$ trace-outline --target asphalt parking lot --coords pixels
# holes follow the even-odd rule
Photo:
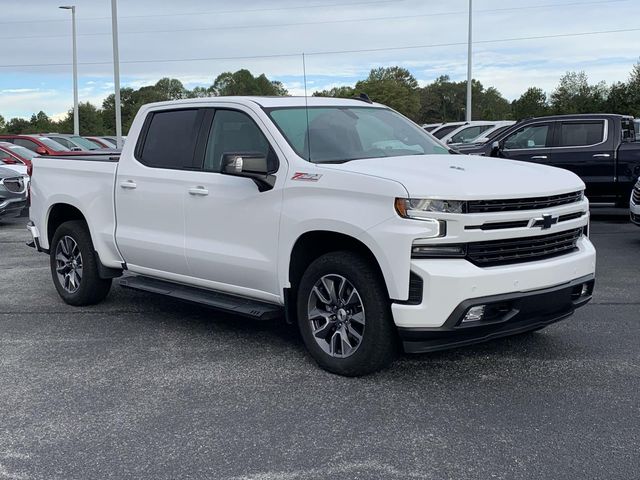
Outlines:
[[[626,222],[625,215],[596,214],[591,234],[599,253],[595,300],[571,318],[540,332],[442,353],[400,357],[391,369],[370,377],[351,379],[330,375],[313,365],[294,329],[279,322],[259,323],[115,286],[105,303],[89,308],[73,308],[62,303],[51,282],[47,257],[26,247],[25,218],[0,221],[0,479],[162,479],[189,478],[283,480],[344,478],[353,479],[638,479],[640,458],[640,229]]]

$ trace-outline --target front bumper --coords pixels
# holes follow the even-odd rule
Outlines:
[[[467,306],[473,300],[474,305],[483,304],[482,299],[492,298],[507,295],[509,303],[514,304],[521,298],[529,297],[531,293],[544,292],[548,289],[560,289],[573,287],[575,282],[584,283],[595,277],[595,249],[587,237],[581,237],[577,243],[577,251],[550,259],[511,265],[481,268],[463,259],[435,259],[411,260],[411,271],[422,280],[421,295],[413,295],[420,300],[416,302],[397,302],[392,304],[392,312],[395,324],[403,335],[426,334],[442,331],[461,336],[460,331],[451,324],[461,305]],[[570,315],[579,304],[575,304],[561,310],[560,316]],[[525,309],[518,317],[518,322],[528,315],[535,322],[535,312],[528,313]],[[542,321],[550,320],[546,316]],[[462,318],[455,318],[456,322]]]
[[[570,316],[576,309],[591,300],[595,281],[594,277],[590,275],[562,285],[534,291],[513,293],[472,299],[463,302],[455,309],[442,327],[436,328],[398,328],[405,351],[409,353],[422,353],[464,346],[541,328]],[[473,307],[479,305],[494,306],[494,316],[487,320],[464,323],[465,314]]]
[[[25,207],[27,207],[27,200],[23,197],[16,197],[14,198],[6,198],[4,199],[0,198],[0,217],[5,216],[19,216]]]

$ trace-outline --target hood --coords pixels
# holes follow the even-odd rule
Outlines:
[[[375,158],[349,161],[341,164],[322,164],[323,168],[353,172],[394,180],[404,185],[411,198],[432,198],[456,200],[522,198],[555,195],[584,189],[584,184],[578,176],[567,170],[531,163],[481,156],[459,155],[414,155],[410,156]]]

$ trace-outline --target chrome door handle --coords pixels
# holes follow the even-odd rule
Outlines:
[[[594,153],[593,158],[610,158],[611,155],[609,154],[605,153],[603,154],[595,154]]]
[[[134,189],[138,186],[137,185],[134,181],[128,180],[120,183],[120,187],[126,189]]]
[[[209,191],[205,188],[201,186],[196,186],[198,187],[193,187],[188,189],[188,191],[190,195],[194,195],[205,196],[209,194]]]
[[[545,160],[549,158],[545,155],[541,155],[539,156],[532,156],[531,159],[534,160],[538,159]]]

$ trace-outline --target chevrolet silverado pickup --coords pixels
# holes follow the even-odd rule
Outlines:
[[[309,353],[321,367],[338,374],[353,376],[371,373],[388,365],[400,347],[409,352],[428,352],[536,330],[569,316],[592,298],[596,253],[589,239],[589,206],[581,179],[569,171],[525,162],[457,155],[402,115],[369,99],[220,97],[143,105],[133,123],[121,155],[100,154],[34,159],[29,227],[35,248],[49,255],[53,284],[68,305],[95,304],[105,298],[115,277],[122,287],[161,294],[258,319],[282,318],[297,325]]]
[[[566,115],[532,118],[521,121],[491,140],[481,144],[457,145],[456,150],[465,154],[490,156],[532,162],[567,169],[578,175],[586,185],[586,194],[592,203],[609,203],[626,209],[629,205],[629,197],[634,184],[640,176],[640,142],[636,141],[635,123],[633,117],[611,114],[584,114],[580,115]]]

